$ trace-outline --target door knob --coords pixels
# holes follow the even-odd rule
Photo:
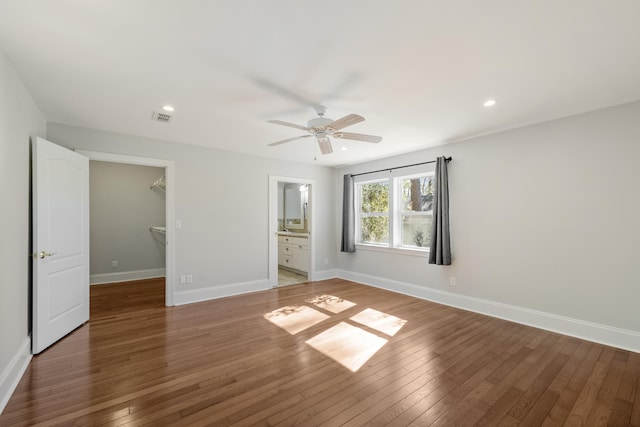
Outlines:
[[[45,257],[50,256],[56,255],[56,253],[48,253],[44,251],[40,251],[39,253],[31,255],[35,257],[36,256],[40,258],[40,259],[44,259]]]

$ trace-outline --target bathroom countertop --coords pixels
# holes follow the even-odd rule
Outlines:
[[[300,237],[304,237],[304,238],[308,237],[308,233],[300,232],[282,231],[278,231],[277,234],[283,236]]]

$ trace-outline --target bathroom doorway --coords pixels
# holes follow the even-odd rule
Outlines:
[[[313,192],[314,184],[313,180],[291,177],[280,177],[270,176],[270,198],[269,221],[270,238],[269,253],[269,279],[271,287],[287,286],[312,281],[314,268],[313,255]]]

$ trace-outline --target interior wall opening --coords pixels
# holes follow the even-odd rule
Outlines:
[[[140,182],[138,189],[144,197],[155,197],[158,204],[163,198],[164,217],[156,212],[157,217],[151,218],[136,214],[145,220],[140,220],[137,230],[141,232],[144,239],[154,239],[156,253],[151,255],[147,252],[146,256],[159,257],[164,261],[164,271],[150,267],[132,274],[123,271],[119,281],[127,279],[136,280],[151,276],[159,277],[164,275],[164,306],[174,306],[174,298],[175,276],[174,270],[175,262],[175,229],[173,225],[175,221],[175,166],[174,161],[84,150],[76,150],[90,159],[90,174],[91,172],[91,163],[96,162],[108,163],[116,165],[152,167],[148,171],[154,171]],[[107,269],[118,269],[122,264],[118,262],[114,268],[112,262],[121,260],[106,257]],[[90,276],[100,275],[90,266]],[[91,284],[106,276],[92,277]],[[112,281],[119,276],[110,275],[105,277]],[[120,188],[131,185],[129,182],[120,183]],[[92,193],[98,189],[90,187],[90,198]],[[124,210],[128,214],[133,214],[131,210]],[[164,234],[164,245],[162,245],[162,234]],[[90,222],[90,228],[94,225]],[[91,231],[92,239],[94,233]]]
[[[90,283],[96,286],[112,283],[124,283],[136,281],[154,281],[163,283],[166,273],[166,172],[164,167],[159,167],[104,161],[90,160]]]
[[[313,194],[314,182],[306,179],[287,177],[272,177],[270,181],[270,198],[271,202],[270,215],[270,231],[271,235],[270,256],[270,280],[273,287],[285,286],[313,281],[313,242],[312,238],[313,220],[312,212],[313,208]]]

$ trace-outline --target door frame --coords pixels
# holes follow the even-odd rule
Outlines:
[[[269,175],[269,213],[268,217],[269,267],[269,274],[268,278],[270,288],[276,288],[278,285],[278,240],[277,236],[278,228],[278,182],[295,183],[311,185],[311,189],[309,199],[308,220],[310,225],[308,238],[309,260],[308,281],[315,281],[315,238],[315,218],[314,220],[316,184],[315,180],[306,178]]]
[[[165,306],[174,306],[175,272],[175,192],[175,162],[167,160],[134,156],[83,150],[76,150],[77,152],[86,156],[91,160],[145,166],[165,168],[166,186],[165,210],[166,224],[165,257]]]

